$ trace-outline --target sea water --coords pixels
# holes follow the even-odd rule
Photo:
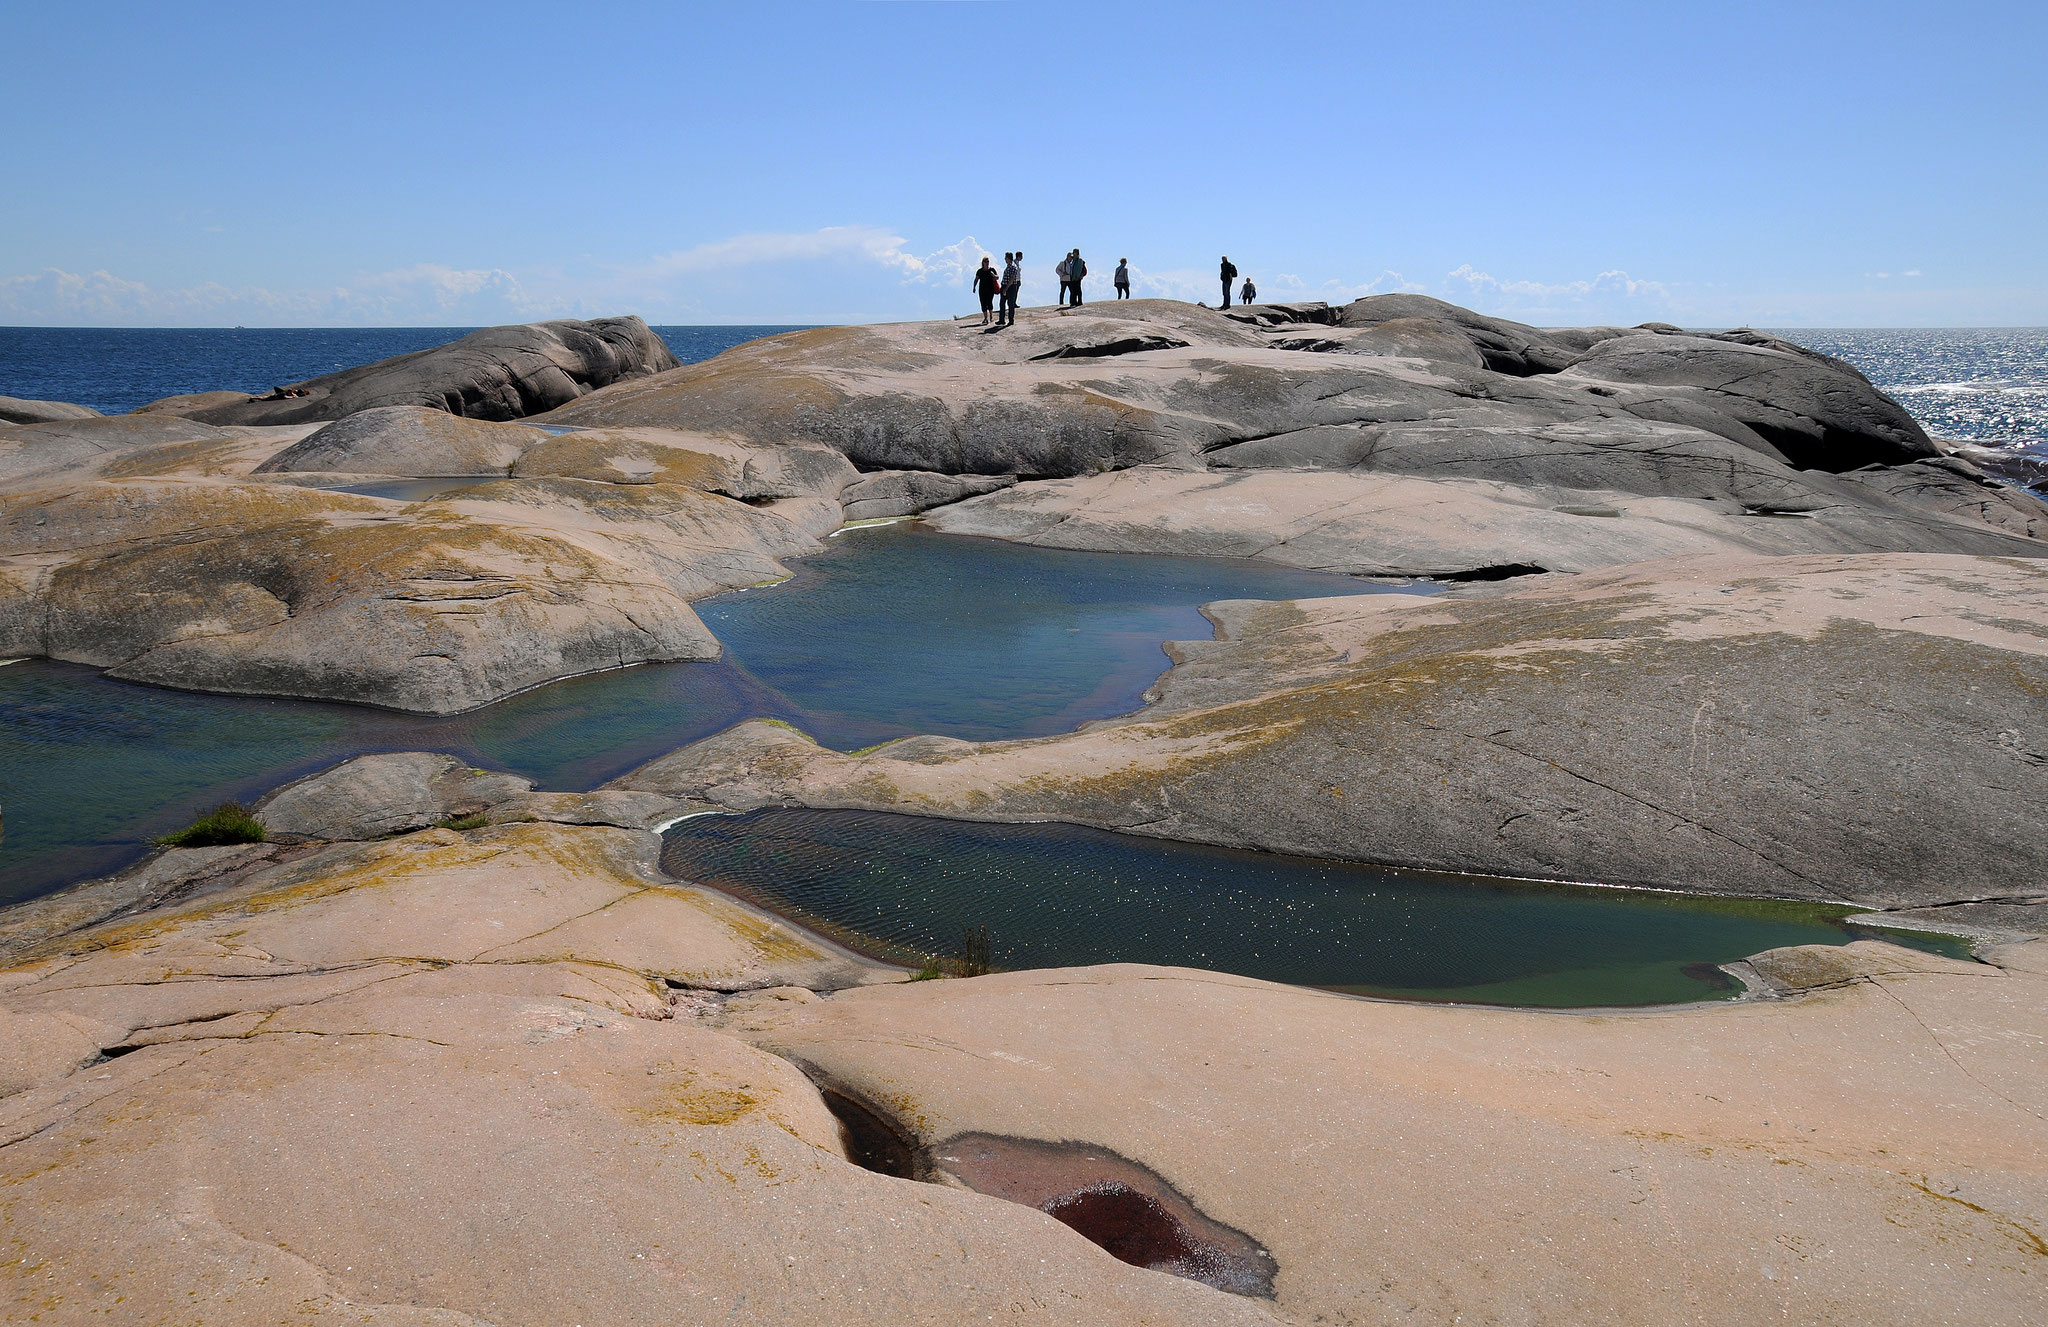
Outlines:
[[[219,390],[265,393],[273,387],[442,345],[478,328],[329,328],[133,329],[0,327],[0,395],[85,405],[105,413],[124,413],[165,396]],[[699,362],[749,340],[797,329],[782,326],[666,326],[654,328],[682,363]]]

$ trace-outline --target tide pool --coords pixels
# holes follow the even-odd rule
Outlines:
[[[670,875],[726,890],[881,957],[915,964],[922,955],[954,955],[968,928],[985,928],[996,967],[1029,969],[1132,961],[1201,968],[1358,994],[1536,1007],[1634,1006],[1729,998],[1740,990],[1717,966],[1774,947],[1874,938],[1967,957],[1964,941],[1891,932],[1859,933],[1847,925],[1852,909],[1776,901],[1708,898],[1651,891],[1545,884],[1393,869],[1210,847],[1059,824],[990,824],[871,812],[775,808],[737,816],[695,816],[666,831],[662,861]]]
[[[779,718],[842,750],[925,731],[978,740],[1046,735],[1135,708],[1167,664],[1161,642],[1212,636],[1199,604],[1229,597],[1275,599],[1407,589],[1249,561],[1081,553],[939,534],[911,523],[851,530],[798,564],[789,582],[700,601],[695,607],[727,649],[720,661],[643,666],[554,683],[461,716],[432,718],[332,703],[184,693],[117,681],[84,667],[30,659],[0,670],[0,904],[118,869],[144,852],[149,841],[226,798],[249,800],[282,783],[362,752],[417,749],[449,752],[477,766],[519,773],[552,790],[587,790],[667,751],[751,717]]]

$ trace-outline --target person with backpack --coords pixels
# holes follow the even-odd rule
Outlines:
[[[1113,275],[1113,285],[1118,299],[1130,299],[1130,286],[1127,259],[1121,257]]]
[[[971,279],[971,283],[979,298],[982,325],[986,326],[990,321],[991,313],[1000,284],[999,274],[993,266],[991,257],[984,255],[978,268]]]
[[[1071,291],[1073,307],[1081,307],[1083,303],[1082,294],[1082,281],[1087,273],[1087,267],[1077,247],[1070,252],[1068,260],[1068,283]]]
[[[1013,254],[1005,254],[1006,261],[1001,280],[1001,294],[1002,300],[998,321],[999,325],[1014,325],[1021,287],[1023,253],[1018,251]]]
[[[1256,299],[1256,286],[1248,276],[1243,283],[1240,294],[1240,305],[1250,306]]]
[[[1220,269],[1222,288],[1222,308],[1227,309],[1231,306],[1232,284],[1239,271],[1226,256],[1222,257]]]

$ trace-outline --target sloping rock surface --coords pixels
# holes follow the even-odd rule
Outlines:
[[[313,472],[407,476],[504,476],[536,437],[535,430],[521,426],[468,419],[420,406],[392,405],[363,410],[323,427],[256,467],[255,473]]]
[[[668,426],[772,444],[800,442],[833,446],[864,470],[1017,477],[1017,485],[946,510],[944,528],[1070,547],[1257,556],[1360,573],[1472,573],[1506,565],[1577,570],[1693,551],[1804,552],[1906,551],[2041,554],[2036,498],[2009,489],[1973,504],[1894,471],[1939,462],[1957,485],[1983,478],[1965,461],[1944,458],[1909,416],[1848,365],[1757,332],[1689,334],[1664,326],[1539,331],[1419,296],[1390,295],[1342,306],[1274,305],[1224,313],[1160,300],[1026,313],[1012,329],[933,323],[825,329],[766,338],[702,363],[611,387],[545,416],[551,424]],[[1602,531],[1564,515],[1612,510],[1622,521]],[[1101,520],[1105,493],[1114,493],[1115,518]]]
[[[1909,907],[2041,894],[2048,877],[2048,564],[2033,560],[1891,555],[1848,558],[1692,558],[1538,582],[1483,598],[1395,596],[1210,606],[1221,641],[1181,643],[1151,708],[1071,735],[1023,742],[899,744],[856,757],[823,749],[785,728],[751,722],[618,779],[617,785],[734,809],[774,803],[882,809],[974,819],[1060,820],[1183,839],[1438,870]]]
[[[146,412],[179,414],[213,424],[289,424],[340,419],[359,411],[388,406],[420,406],[474,419],[509,420],[550,410],[612,383],[675,368],[678,361],[638,316],[589,321],[565,320],[482,329],[448,344],[283,386],[303,389],[307,395],[274,400],[219,393],[170,398],[142,407]]]
[[[1369,1002],[1189,970],[1122,965],[904,984],[736,901],[659,877],[652,835],[616,829],[516,825],[246,856],[200,897],[14,950],[0,965],[0,1316],[12,1321],[499,1323],[1189,1324],[1465,1321],[1663,1324],[1758,1320],[2031,1324],[2048,1212],[2048,1142],[2037,1105],[2048,1092],[2048,961],[2035,941],[1969,964],[1872,944],[1760,954],[1751,969],[1784,999],[1589,1016]],[[877,1134],[932,1184],[877,1172]],[[1241,1273],[1204,1285],[1209,1247],[1226,1239]],[[1178,1271],[1139,1270],[1104,1249]]]
[[[844,518],[838,494],[859,475],[839,453],[819,446],[770,447],[655,429],[568,435],[404,406],[367,411],[326,429],[223,427],[158,413],[0,429],[0,653],[72,659],[166,686],[363,701],[427,713],[461,711],[556,678],[641,662],[715,657],[720,647],[687,606],[690,599],[787,575],[780,559],[811,551]],[[302,486],[467,473],[494,479],[413,502]]]
[[[100,417],[101,412],[89,407],[64,402],[23,399],[0,395],[0,424],[28,424]]]
[[[530,791],[531,782],[514,776],[473,770],[451,756],[407,751],[359,757],[289,785],[265,798],[257,807],[258,817],[270,833],[325,840],[365,840],[412,831],[446,820],[477,815],[495,804]]]

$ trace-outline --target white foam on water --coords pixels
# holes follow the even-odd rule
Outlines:
[[[651,832],[660,835],[686,820],[708,816],[736,815],[740,813],[718,810],[712,810],[683,814],[658,823],[650,827]]]
[[[917,518],[914,514],[888,518],[880,518],[848,522],[826,537],[835,538],[850,531],[875,528],[910,521]]]

